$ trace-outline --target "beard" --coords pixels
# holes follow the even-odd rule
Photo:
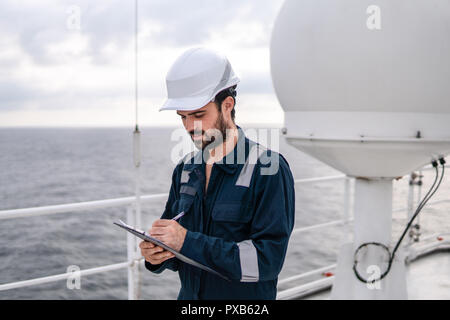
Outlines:
[[[202,140],[193,140],[195,146],[199,149],[203,151],[208,148],[209,149],[213,149],[218,146],[222,143],[226,141],[226,131],[228,127],[222,115],[222,112],[220,112],[216,121],[213,128],[206,130],[208,132],[202,131]],[[192,138],[192,133],[191,136]]]

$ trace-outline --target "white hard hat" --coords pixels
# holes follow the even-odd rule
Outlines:
[[[217,93],[227,88],[234,86],[239,82],[239,78],[235,75],[227,58],[215,51],[205,48],[191,48],[182,54],[173,64],[166,77],[166,81],[168,97],[160,110],[175,110],[186,111],[195,110],[203,107],[214,99]]]

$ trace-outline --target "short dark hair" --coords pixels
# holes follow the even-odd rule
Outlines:
[[[236,97],[237,93],[235,89],[236,89],[237,85],[232,86],[221,91],[215,96],[214,101],[217,107],[219,112],[221,112],[221,105],[224,100],[229,96],[233,97],[234,102],[234,106],[231,112],[231,117],[233,122],[234,122],[235,114],[236,101]]]

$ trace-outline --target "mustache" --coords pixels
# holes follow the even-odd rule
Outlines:
[[[189,132],[189,133],[191,136],[196,135],[204,135],[205,131],[204,130],[198,131],[192,130],[190,131]]]

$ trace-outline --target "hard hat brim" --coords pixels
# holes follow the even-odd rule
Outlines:
[[[208,96],[202,96],[198,97],[189,97],[174,99],[176,98],[167,99],[163,105],[159,110],[160,111],[169,110],[190,111],[202,108],[209,103],[212,99]]]
[[[241,81],[237,76],[233,76],[228,83],[222,86],[217,88],[211,95],[207,95],[191,97],[175,98],[171,98],[167,99],[163,105],[158,111],[169,110],[190,111],[199,109],[203,107],[213,100],[216,95],[221,91],[237,84]]]

